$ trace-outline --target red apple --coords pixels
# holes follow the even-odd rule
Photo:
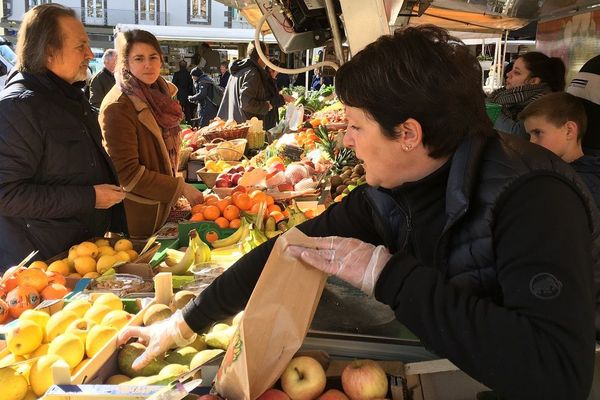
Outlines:
[[[206,394],[197,398],[197,400],[222,400],[222,398],[220,396],[211,394]]]
[[[334,389],[329,389],[331,390],[328,390],[319,397],[318,400],[349,400],[347,396],[342,392],[338,390]]]
[[[309,400],[317,398],[324,390],[326,383],[326,377],[324,369],[318,361],[311,357],[303,356],[292,359],[284,371],[281,377],[281,384],[284,391],[294,400]]]
[[[280,192],[289,191],[293,191],[294,189],[293,185],[289,183],[282,183],[284,184],[279,184],[277,187]]]
[[[374,361],[370,360],[355,360],[346,366],[342,372],[341,379],[344,391],[351,400],[378,399],[385,398],[388,391],[388,379],[386,374],[382,367]]]
[[[271,388],[266,391],[261,395],[256,399],[258,400],[290,400],[290,397],[284,392],[283,391]]]
[[[237,186],[240,178],[242,177],[242,174],[240,173],[235,173],[231,175],[231,183],[235,186]]]
[[[222,188],[226,188],[230,187],[231,183],[232,182],[228,179],[230,178],[217,178],[215,182],[215,187]]]

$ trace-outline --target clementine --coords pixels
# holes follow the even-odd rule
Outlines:
[[[204,209],[207,206],[204,204],[197,204],[191,208],[191,213],[193,214],[202,213]]]
[[[56,299],[60,299],[70,292],[64,285],[57,283],[52,283],[42,290],[41,295],[44,300]]]
[[[235,206],[236,206],[241,210],[249,210],[252,206],[253,203],[251,198],[245,193],[241,193],[241,194],[233,198],[233,202]]]
[[[215,204],[219,201],[219,197],[211,194],[205,197],[204,204],[208,206],[209,205],[217,205]]]
[[[263,191],[256,189],[249,194],[250,198],[256,203],[261,202],[266,202],[267,200],[267,196]]]
[[[33,288],[38,292],[44,289],[48,284],[48,278],[46,274],[43,270],[34,268],[35,269],[27,269],[19,273],[17,277],[18,285],[21,286],[27,285]]]
[[[240,213],[240,209],[237,206],[233,205],[228,205],[223,211],[222,209],[223,215],[223,216],[229,221],[239,218]]]
[[[224,209],[228,206],[232,204],[232,198],[229,196],[228,196],[223,199],[218,201],[216,205],[222,213]]]
[[[205,219],[202,212],[197,213],[193,214],[189,221],[192,221],[196,222],[203,221]]]
[[[219,217],[214,221],[221,229],[225,229],[229,227],[229,220],[223,217]]]
[[[232,219],[229,223],[229,228],[234,229],[236,229],[240,227],[241,225],[241,219],[237,218],[236,219]]]
[[[221,214],[221,212],[217,206],[215,205],[209,205],[211,206],[207,206],[203,213],[204,218],[207,220],[213,221],[217,219]]]

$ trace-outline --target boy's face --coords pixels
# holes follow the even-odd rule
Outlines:
[[[524,123],[526,131],[530,134],[530,141],[546,148],[562,158],[566,153],[569,148],[570,141],[572,140],[572,135],[569,133],[568,122],[559,127],[555,125],[544,116],[532,116],[525,119]]]

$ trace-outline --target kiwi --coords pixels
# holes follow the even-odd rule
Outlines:
[[[342,185],[337,186],[336,191],[335,193],[337,194],[341,194],[345,189],[346,191],[347,186],[342,184]]]
[[[338,175],[333,175],[330,180],[330,183],[332,187],[336,187],[342,184],[343,183],[343,179]]]

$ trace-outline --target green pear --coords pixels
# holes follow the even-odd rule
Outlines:
[[[168,364],[162,359],[155,359],[140,370],[134,370],[132,367],[133,362],[146,350],[145,346],[136,342],[127,344],[120,350],[117,358],[118,368],[121,373],[132,378],[143,376],[145,377],[158,374],[162,368]]]
[[[170,364],[176,364],[189,365],[192,359],[198,351],[193,347],[187,346],[182,348],[174,350],[167,355],[165,361]]]

